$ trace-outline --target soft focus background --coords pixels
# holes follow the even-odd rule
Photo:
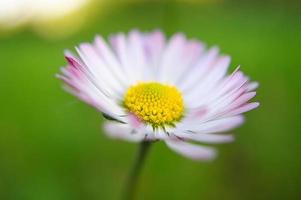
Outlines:
[[[210,163],[198,163],[184,158],[171,151],[162,143],[155,144],[145,165],[138,190],[137,199],[204,199],[208,200],[301,199],[301,61],[300,57],[301,33],[301,1],[277,0],[266,1],[206,0],[186,0],[168,1],[140,0],[132,1],[122,0],[116,1],[102,0],[0,0],[0,200],[84,200],[119,199],[125,178],[135,154],[138,145],[109,139],[101,132],[101,123],[103,119],[99,113],[62,90],[60,81],[54,76],[65,63],[63,56],[63,49],[71,49],[80,42],[91,41],[97,33],[106,36],[113,32],[126,31],[136,27],[146,32],[160,27],[169,35],[179,31],[185,32],[189,37],[201,39],[210,46],[217,44],[223,52],[232,56],[231,71],[240,63],[243,71],[261,83],[256,100],[262,103],[260,108],[247,114],[247,122],[240,128],[233,130],[238,139],[232,144],[219,145],[220,155],[216,160]]]

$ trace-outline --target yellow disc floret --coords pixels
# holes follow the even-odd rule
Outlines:
[[[176,121],[180,120],[183,114],[184,110],[184,104],[183,100],[182,95],[174,86],[166,85],[160,83],[152,82],[148,82],[146,83],[140,83],[129,88],[125,95],[124,100],[124,104],[128,111],[134,114],[141,120],[145,122],[150,124],[153,128],[164,127],[165,125],[169,125],[173,126]]]

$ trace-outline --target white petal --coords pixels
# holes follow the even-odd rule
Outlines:
[[[64,89],[68,92],[76,96],[83,101],[97,109],[101,112],[111,117],[112,118],[122,122],[125,122],[125,118],[122,116],[126,113],[118,114],[120,109],[116,110],[115,106],[111,106],[108,102],[106,102],[103,100],[98,100],[89,95],[87,92],[80,92],[76,90],[72,87],[72,83],[67,83],[65,79],[64,81],[69,85],[64,86]]]
[[[112,36],[110,39],[111,45],[112,45],[115,52],[122,67],[122,70],[124,74],[127,78],[129,85],[132,85],[136,83],[138,77],[138,73],[132,68],[131,63],[129,59],[128,52],[128,42],[126,36],[123,34],[117,34],[119,35]]]
[[[193,144],[177,139],[172,139],[170,140],[165,140],[165,142],[169,148],[182,155],[188,158],[196,160],[211,160],[215,158],[216,154],[216,152],[214,148],[197,145]]]
[[[81,44],[79,50],[77,47],[77,50],[79,54],[88,68],[88,74],[90,74],[89,77],[93,79],[98,86],[99,87],[107,88],[107,90],[110,94],[114,98],[118,93],[120,98],[121,94],[125,87],[118,80],[116,75],[111,71],[110,70],[110,66],[108,66],[104,63],[103,59],[99,56],[94,47],[89,44]]]
[[[179,67],[179,63],[181,62],[181,58],[180,56],[182,55],[185,43],[186,40],[184,35],[179,33],[180,34],[175,34],[170,40],[165,49],[163,53],[158,76],[158,80],[164,83],[171,83],[172,81],[172,75],[176,68]]]
[[[112,138],[125,140],[133,142],[138,142],[143,140],[145,136],[146,135],[141,132],[137,131],[134,129],[128,124],[124,124],[116,122],[106,122],[104,125],[105,132],[108,136]]]
[[[194,121],[190,122],[186,122],[178,125],[175,132],[182,132],[191,131],[195,133],[210,133],[225,132],[237,127],[237,126],[241,125],[244,121],[244,117],[241,115],[237,115],[239,116],[230,117],[219,119],[214,120],[206,122],[198,122]]]
[[[257,82],[252,82],[248,85],[247,90],[248,91],[252,91],[256,89],[259,85],[259,83]]]
[[[251,102],[253,103],[248,103],[231,111],[230,112],[225,114],[225,116],[232,116],[246,112],[256,108],[260,105],[258,102]]]
[[[234,101],[229,105],[227,106],[227,110],[231,110],[237,108],[246,103],[256,95],[256,92],[247,92],[249,93],[245,93],[243,94]]]
[[[181,85],[181,82],[186,81],[187,77],[187,74],[189,74],[192,68],[196,63],[204,50],[204,45],[198,41],[193,40],[190,40],[186,41],[180,56],[174,60],[179,59],[177,66],[173,68],[172,72],[172,76],[170,76],[170,79],[172,79],[172,84],[176,85],[174,86]]]
[[[174,134],[179,137],[186,139],[188,139],[194,141],[208,143],[224,143],[231,142],[235,139],[234,138],[232,135],[226,134],[228,135],[224,134],[203,133],[199,133],[185,132],[187,133],[181,132],[179,133],[175,132]]]
[[[201,107],[205,106],[217,110],[222,106],[224,106],[223,102],[228,99],[230,103],[234,97],[234,99],[235,99],[237,95],[236,94],[238,94],[238,96],[245,91],[245,90],[246,89],[241,87],[246,84],[248,80],[243,74],[243,73],[239,71],[235,71],[231,76],[225,77],[223,81],[220,81],[220,84],[215,88],[205,95],[196,95],[192,96],[186,93],[185,94],[185,98],[188,100],[187,103],[191,107],[197,107],[201,106]],[[193,87],[190,91],[193,92],[197,90],[193,89]],[[237,91],[241,91],[241,93],[239,93],[239,95]]]
[[[121,64],[118,60],[116,56],[108,46],[102,37],[96,35],[94,43],[97,51],[102,58],[106,66],[116,77],[123,85],[128,85],[128,83],[126,78],[124,75]]]
[[[205,76],[209,69],[217,58],[218,58],[218,54],[219,50],[217,47],[213,47],[205,54],[201,56],[199,60],[195,65],[190,71],[187,75],[187,77],[185,81],[182,81],[182,82],[179,86],[180,89],[185,92],[188,90],[188,91],[197,84],[199,84],[200,80]]]
[[[225,76],[230,63],[230,57],[228,56],[224,56],[219,58],[218,58],[215,63],[211,66],[211,68],[202,79],[199,83],[193,86],[189,91],[186,96],[190,101],[193,101],[198,100],[198,105],[199,105],[207,99],[216,92],[217,88],[217,86]]]
[[[160,31],[154,31],[154,32],[149,34],[145,36],[145,48],[146,56],[148,60],[150,69],[151,69],[150,80],[156,80],[156,76],[158,73],[158,72],[160,69],[159,63],[162,56],[162,53],[164,49],[165,45],[165,38],[164,34]]]
[[[118,118],[126,114],[124,112],[120,107],[114,100],[113,98],[109,98],[109,94],[107,89],[100,85],[98,85],[94,79],[87,74],[90,73],[84,70],[86,70],[84,65],[76,60],[72,57],[67,57],[67,59],[70,65],[62,71],[64,75],[63,81],[70,86],[73,94],[77,95],[81,99],[108,115],[119,120],[121,120]]]
[[[138,31],[134,30],[130,32],[128,38],[128,60],[130,63],[132,70],[136,72],[136,77],[138,81],[141,81],[145,79],[145,76],[143,75],[147,74],[146,70],[148,70],[146,63],[145,51],[142,36]]]

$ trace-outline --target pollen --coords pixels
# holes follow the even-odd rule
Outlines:
[[[126,93],[124,97],[124,105],[128,111],[134,114],[141,120],[149,124],[154,128],[163,128],[166,126],[174,126],[175,122],[179,121],[183,115],[184,109],[184,104],[181,92],[177,88],[173,86],[163,84],[155,82],[148,82],[144,83],[140,83],[129,88]]]

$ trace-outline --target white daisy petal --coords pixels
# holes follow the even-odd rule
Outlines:
[[[173,76],[169,78],[171,78],[172,84],[176,85],[176,86],[181,84],[181,82],[187,80],[187,74],[191,69],[191,67],[195,65],[201,54],[204,50],[204,45],[201,43],[197,41],[192,40],[190,41],[186,41],[184,48],[183,46],[182,55],[181,54],[179,58],[174,58],[177,59],[181,59],[177,63],[178,66],[176,70],[174,68],[173,71]]]
[[[176,127],[175,132],[181,132],[190,131],[196,133],[212,133],[225,132],[237,127],[243,123],[245,118],[241,115],[237,115],[239,116],[235,116],[226,118],[218,119],[206,122],[200,122],[194,121],[189,123],[189,122],[184,123],[180,124]]]
[[[244,104],[254,97],[256,94],[256,92],[247,92],[249,93],[245,93],[240,96],[230,104],[228,106],[227,110],[231,110],[240,106]]]
[[[165,37],[161,31],[154,31],[154,32],[149,34],[145,36],[145,48],[146,56],[148,60],[149,64],[149,68],[151,69],[149,80],[156,80],[156,75],[157,75],[160,68],[159,63],[160,60],[162,55],[161,55],[164,49],[165,45]]]
[[[225,113],[225,117],[230,116],[238,115],[256,108],[260,105],[258,102],[254,102],[252,103],[248,103],[242,106],[231,111],[226,114]]]
[[[200,160],[204,161],[207,160],[211,160],[215,158],[216,154],[216,153],[215,149],[208,147],[193,144],[177,139],[174,139],[170,140],[165,140],[165,142],[169,148],[178,153],[188,158],[196,160]]]
[[[193,94],[192,95],[186,94],[187,104],[192,106],[190,107],[202,107],[205,105],[210,105],[207,107],[213,107],[217,110],[217,104],[220,108],[222,106],[221,102],[224,102],[226,98],[230,101],[234,98],[236,98],[235,94],[239,94],[245,92],[245,88],[241,88],[247,83],[248,79],[239,71],[235,71],[233,74],[227,77],[222,81],[220,81],[219,86],[213,89],[201,98],[200,99],[201,95],[196,95],[192,96]],[[193,89],[192,88],[191,92],[197,92],[197,90]]]
[[[99,36],[96,36],[95,39],[94,44],[99,56],[102,58],[104,63],[108,69],[122,84],[123,85],[128,86],[128,83],[126,78],[123,73],[121,64],[118,60],[116,56],[113,52],[107,45],[103,38]]]
[[[84,61],[89,71],[89,73],[99,87],[103,86],[104,88],[108,88],[109,91],[111,96],[119,95],[119,99],[124,88],[109,69],[103,61],[97,54],[95,50],[91,45],[87,44],[81,44],[79,49],[77,49],[79,54]]]
[[[249,84],[247,88],[248,93],[250,91],[251,91],[255,90],[259,85],[259,83],[257,82],[253,82]]]
[[[202,101],[204,101],[211,96],[209,95],[215,92],[211,92],[217,88],[216,86],[224,76],[226,73],[226,71],[229,66],[230,61],[230,57],[228,56],[223,56],[225,57],[220,57],[212,67],[212,68],[206,75],[202,80],[203,81],[199,83],[192,88],[194,89],[189,90],[189,92],[186,98],[188,98],[194,101],[197,99],[202,99]]]
[[[119,34],[111,37],[110,40],[112,46],[117,56],[119,61],[121,64],[121,70],[125,75],[127,79],[129,85],[135,84],[138,78],[139,78],[137,72],[134,70],[133,69],[130,62],[128,54],[128,42],[126,36],[123,34]]]
[[[174,132],[175,135],[179,137],[184,139],[189,140],[206,143],[213,143],[211,144],[218,143],[223,143],[232,142],[234,139],[233,135],[225,134],[215,134],[209,133],[211,134],[205,133],[199,133],[185,132],[187,133],[182,132],[176,133],[178,132]]]
[[[187,77],[190,77],[184,82],[183,80],[182,84],[179,85],[180,89],[184,92],[189,91],[191,91],[191,88],[199,83],[206,74],[214,62],[217,58],[219,50],[217,47],[212,47],[207,53],[202,55],[199,60],[195,65],[196,66],[192,67],[190,71],[187,75]]]
[[[145,136],[146,135],[134,129],[128,124],[124,124],[116,122],[106,122],[104,126],[105,132],[109,137],[117,139],[121,139],[133,142],[139,142],[143,140]]]
[[[138,31],[134,30],[129,33],[129,37],[128,46],[129,46],[128,51],[129,61],[132,67],[132,70],[136,72],[137,78],[138,81],[142,81],[146,79],[147,75],[149,74],[149,70],[150,68],[146,62],[146,54],[144,44],[143,36]]]
[[[179,65],[180,60],[180,56],[183,52],[183,48],[185,44],[185,36],[182,34],[175,34],[170,40],[166,47],[166,48],[163,53],[162,56],[159,74],[158,75],[158,80],[161,82],[165,83],[169,83],[173,82],[171,80],[173,72],[175,71],[174,68]]]
[[[81,99],[105,113],[113,118],[118,118],[126,114],[123,111],[117,104],[114,100],[109,98],[109,95],[103,87],[98,87],[94,84],[94,80],[86,74],[90,72],[85,71],[85,67],[80,63],[74,59],[70,57],[66,57],[70,65],[66,69],[62,71],[65,76],[59,76],[63,81],[71,87],[72,93],[76,95]]]

